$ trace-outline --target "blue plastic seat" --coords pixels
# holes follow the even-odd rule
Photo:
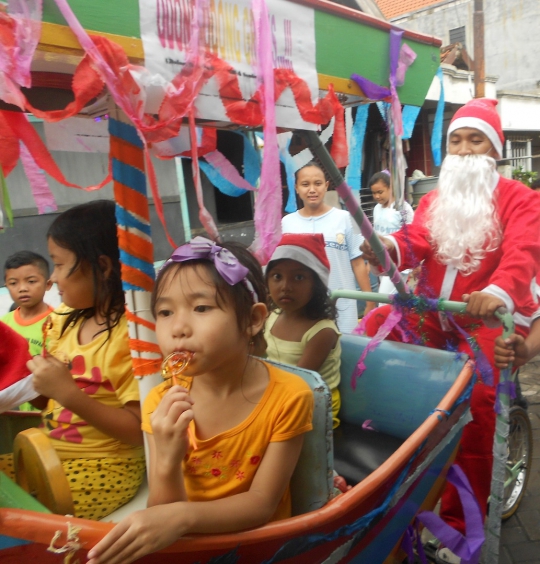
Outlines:
[[[300,515],[324,506],[333,497],[333,443],[331,397],[329,389],[318,373],[282,363],[265,360],[283,370],[300,376],[311,388],[314,396],[313,429],[305,435],[301,454],[291,480],[292,515]]]

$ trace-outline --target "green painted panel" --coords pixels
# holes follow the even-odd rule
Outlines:
[[[69,5],[82,25],[86,29],[130,37],[140,38],[139,13],[139,7],[138,0],[69,0]],[[43,0],[43,21],[66,26],[65,20],[53,0]]]
[[[317,73],[349,79],[351,74],[355,73],[383,86],[389,86],[389,32],[371,27],[361,22],[349,20],[324,12],[315,12],[316,54]],[[407,40],[406,43],[417,53],[417,58],[408,70],[405,83],[398,91],[401,103],[421,106],[434,76],[439,65],[439,49],[434,46]]]

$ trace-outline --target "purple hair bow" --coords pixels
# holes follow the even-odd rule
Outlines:
[[[258,302],[258,297],[251,283],[247,278],[249,272],[248,268],[241,264],[237,257],[230,251],[220,246],[215,242],[201,236],[197,236],[189,242],[177,248],[166,262],[164,266],[172,262],[183,262],[193,260],[206,260],[211,261],[222,278],[231,286],[241,282],[245,285],[256,303]]]

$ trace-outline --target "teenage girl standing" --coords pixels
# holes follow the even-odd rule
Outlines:
[[[373,211],[373,225],[374,229],[378,234],[386,236],[399,230],[403,225],[412,223],[414,216],[414,211],[408,202],[403,202],[403,210],[399,211],[395,209],[395,202],[391,188],[390,175],[384,171],[374,174],[370,179],[368,185],[371,190],[374,199],[377,203]],[[391,294],[395,293],[396,289],[388,276],[381,276],[378,290],[380,293]],[[408,276],[410,269],[401,273],[405,280]]]

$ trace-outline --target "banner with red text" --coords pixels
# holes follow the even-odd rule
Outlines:
[[[250,99],[257,90],[255,36],[250,0],[202,0],[198,26],[201,47],[213,53],[230,64],[234,68],[244,99]],[[145,67],[153,77],[152,81],[157,85],[170,81],[184,66],[188,50],[196,2],[192,0],[139,0],[141,36],[145,54]],[[267,0],[272,38],[274,68],[291,69],[309,85],[313,103],[318,99],[318,81],[315,64],[314,10],[287,0]],[[196,102],[197,115],[205,120],[228,121],[218,91],[217,83],[212,77],[203,88]],[[314,129],[315,125],[302,121],[290,90],[286,89],[276,103],[276,121],[278,127]],[[158,107],[146,107],[146,111],[156,114]]]

